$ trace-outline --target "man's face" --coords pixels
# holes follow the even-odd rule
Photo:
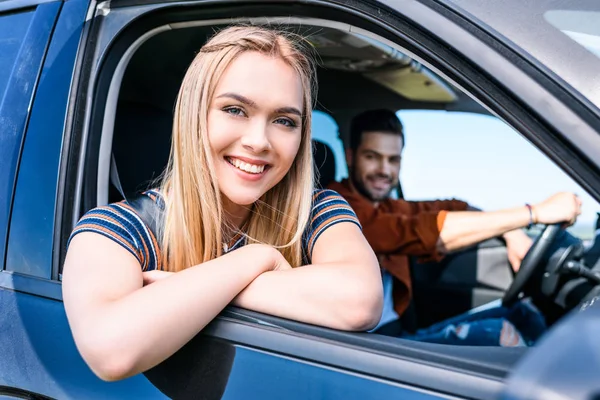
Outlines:
[[[361,143],[354,154],[349,153],[347,159],[350,170],[350,178],[355,188],[364,196],[373,202],[379,202],[388,198],[391,192],[396,186],[398,182],[401,162],[401,154],[403,146],[402,139],[400,135],[392,133],[380,132],[363,132]]]

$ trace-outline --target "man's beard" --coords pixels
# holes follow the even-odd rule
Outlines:
[[[379,196],[375,196],[370,192],[367,189],[365,185],[356,172],[355,168],[350,168],[350,178],[354,187],[360,194],[368,199],[372,202],[380,202],[385,200],[390,197],[391,193],[394,189],[394,185],[391,185],[390,189],[386,194]]]

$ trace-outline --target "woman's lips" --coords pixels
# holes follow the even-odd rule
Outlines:
[[[251,164],[234,157],[225,157],[225,160],[230,167],[235,171],[238,176],[245,180],[250,181],[256,181],[260,180],[271,167],[269,164]]]

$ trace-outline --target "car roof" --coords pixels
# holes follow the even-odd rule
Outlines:
[[[485,109],[457,89],[440,79],[417,61],[384,44],[364,36],[332,28],[314,27],[303,25],[290,25],[286,28],[305,35],[313,45],[317,53],[317,74],[318,86],[316,108],[332,116],[338,125],[344,138],[351,117],[365,110],[374,108],[401,109],[429,109],[486,113]],[[179,83],[187,67],[200,47],[215,30],[216,26],[197,26],[188,28],[170,30],[154,36],[142,45],[130,62],[123,84],[121,99],[130,102],[151,102],[153,106],[171,112]],[[146,82],[153,82],[150,87]]]

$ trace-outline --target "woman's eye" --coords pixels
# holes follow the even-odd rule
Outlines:
[[[276,124],[280,124],[291,128],[298,126],[297,125],[293,120],[286,118],[279,118],[274,121]]]
[[[226,107],[228,108],[224,108],[223,111],[231,115],[238,116],[245,116],[245,114],[243,110],[241,108],[237,107]]]

